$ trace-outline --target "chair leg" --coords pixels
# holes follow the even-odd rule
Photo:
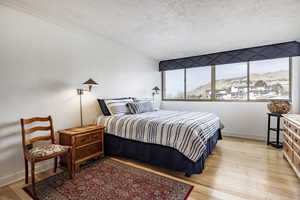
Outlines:
[[[55,158],[54,159],[54,173],[56,173],[57,169],[58,161],[58,157],[57,157]]]
[[[28,182],[28,162],[26,158],[24,156],[25,166],[25,184],[28,184],[29,180]]]
[[[73,173],[72,158],[72,152],[69,152],[67,158],[68,156],[68,160],[67,167],[68,165],[69,178],[72,179],[73,179]]]
[[[35,163],[33,162],[31,162],[31,173],[32,187],[32,193],[35,198],[36,198],[36,194],[35,181]]]

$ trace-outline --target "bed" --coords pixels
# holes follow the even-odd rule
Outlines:
[[[105,136],[105,149],[106,155],[119,156],[137,160],[161,167],[182,172],[188,177],[194,174],[200,173],[203,171],[206,158],[211,154],[216,145],[218,140],[222,139],[221,132],[222,124],[219,118],[214,113],[198,112],[192,112],[174,111],[160,110],[158,111],[148,112],[137,114],[129,114],[118,116],[99,116],[97,120],[97,125],[102,125],[106,127]]]

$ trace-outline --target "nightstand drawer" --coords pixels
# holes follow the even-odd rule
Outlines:
[[[102,134],[99,132],[95,133],[92,133],[90,136],[92,141],[102,141]]]
[[[90,135],[91,134],[86,134],[82,135],[79,135],[75,137],[75,145],[76,147],[79,146],[90,143],[92,141]]]
[[[97,132],[85,133],[87,134],[77,135],[75,138],[75,145],[76,147],[84,145],[92,142],[98,140],[100,140],[101,136],[100,135],[100,131],[95,131]]]
[[[75,151],[76,160],[79,160],[89,156],[98,152],[102,152],[102,144],[100,143],[93,143],[95,144],[91,144],[77,149]]]

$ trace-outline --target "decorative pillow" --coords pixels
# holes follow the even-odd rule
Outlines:
[[[125,97],[123,98],[107,99],[98,99],[98,102],[102,112],[104,116],[110,116],[111,114],[105,102],[105,100],[122,100],[133,99],[130,97]]]
[[[133,100],[135,102],[139,102],[152,101],[152,98],[142,98],[138,97],[140,98],[134,97]]]
[[[142,102],[138,102],[128,103],[128,106],[131,113],[134,114],[142,113],[146,112],[150,112],[154,111],[152,102],[150,101],[146,101]]]
[[[123,99],[119,100],[105,100],[105,103],[111,115],[119,115],[130,114],[130,111],[127,104],[129,103],[133,103],[133,100],[131,99]]]
[[[98,102],[102,112],[104,116],[110,116],[111,115],[105,103],[105,100],[103,99],[98,99]]]

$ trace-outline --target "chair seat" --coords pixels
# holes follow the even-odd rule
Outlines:
[[[46,145],[34,147],[33,148],[29,150],[29,154],[34,157],[42,158],[45,157],[58,153],[60,153],[67,152],[70,147],[68,146],[64,146],[56,144],[48,144]]]

